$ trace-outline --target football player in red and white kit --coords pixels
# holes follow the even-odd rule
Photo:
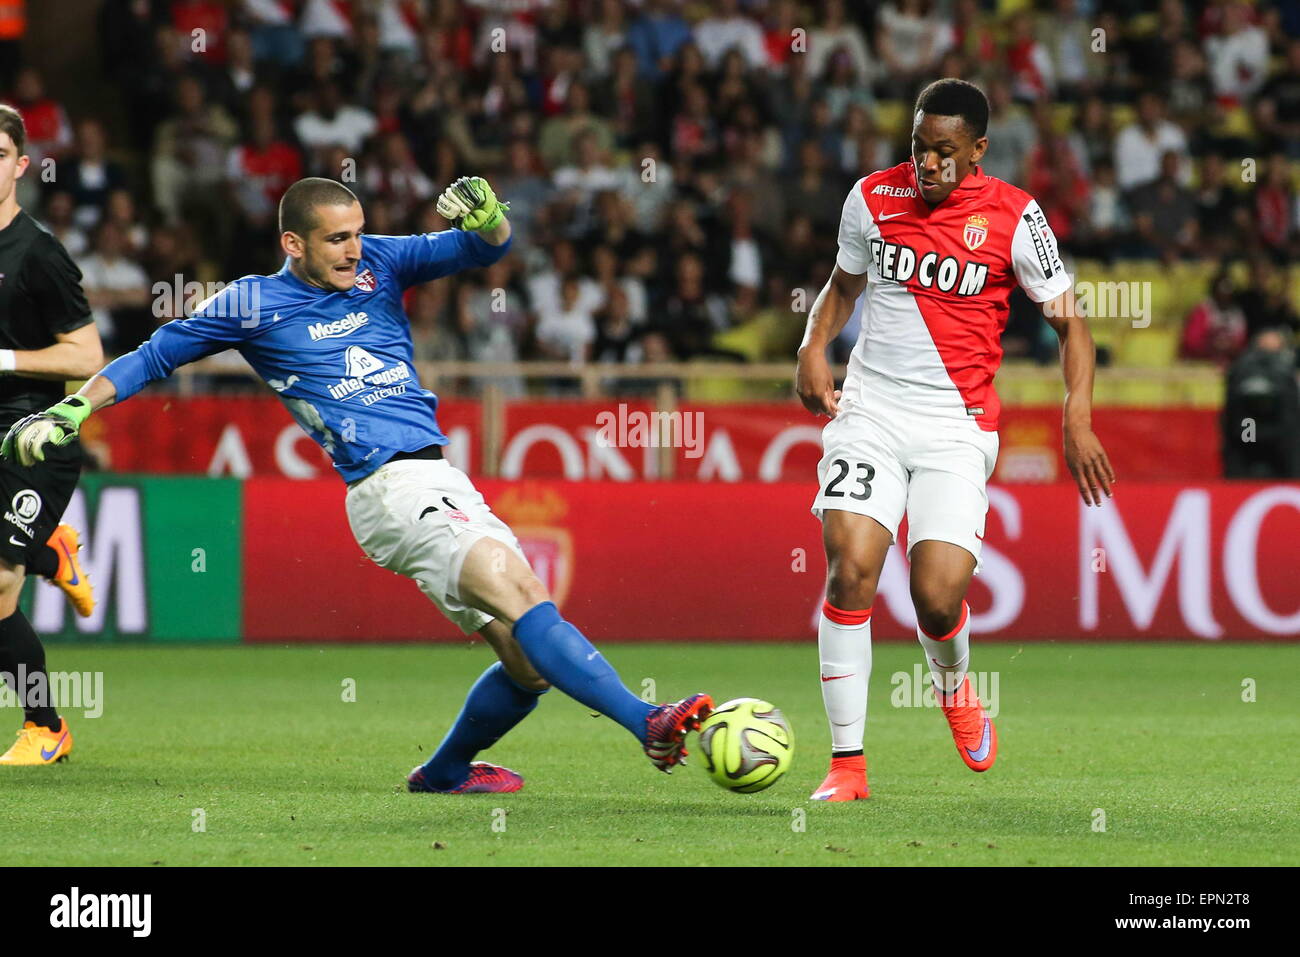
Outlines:
[[[1038,204],[1021,189],[986,175],[978,165],[987,149],[988,101],[976,85],[945,78],[928,85],[917,98],[910,161],[865,177],[851,189],[843,208],[836,267],[811,310],[795,373],[797,394],[808,410],[828,416],[813,512],[821,518],[828,568],[825,604],[819,627],[822,692],[832,731],[831,770],[813,800],[842,801],[869,797],[863,742],[871,655],[870,620],[878,579],[902,518],[907,513],[910,586],[922,648],[961,759],[974,771],[986,771],[997,757],[996,731],[968,680],[970,619],[965,596],[979,565],[988,501],[985,487],[998,455],[999,400],[993,388],[1013,284],[1020,284],[1058,335],[1067,390],[1064,409],[1064,455],[1086,504],[1100,504],[1116,478],[1090,422],[1095,350],[1086,319],[1076,311],[1072,280],[1060,260],[1054,237]],[[862,327],[842,390],[836,390],[824,349],[844,326],[865,289]]]

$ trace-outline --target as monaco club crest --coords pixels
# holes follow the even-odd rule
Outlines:
[[[367,268],[356,277],[355,286],[365,292],[373,292],[376,287],[377,283],[376,279],[371,270]]]
[[[978,214],[969,217],[964,229],[963,238],[966,245],[972,252],[981,247],[988,237],[988,219]]]
[[[556,605],[562,607],[570,589],[574,571],[574,544],[572,534],[563,522],[568,510],[568,503],[560,493],[552,489],[522,483],[505,491],[494,504],[494,509],[511,526],[532,569],[551,594]]]

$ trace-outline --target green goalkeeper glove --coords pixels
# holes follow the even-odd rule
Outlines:
[[[78,436],[80,426],[92,411],[91,403],[83,396],[71,395],[42,413],[31,414],[16,422],[10,429],[0,444],[0,457],[8,461],[14,461],[15,454],[20,465],[27,467],[45,460],[46,444],[62,448]]]
[[[437,212],[459,229],[480,232],[488,232],[496,228],[503,220],[510,204],[498,201],[488,182],[483,177],[461,177],[445,190],[436,203]]]

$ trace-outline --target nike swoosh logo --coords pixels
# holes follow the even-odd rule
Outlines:
[[[11,544],[16,545],[20,547],[24,547],[28,544],[21,540],[16,540],[12,535],[9,540]]]
[[[983,733],[980,746],[977,750],[973,751],[968,748],[966,749],[967,753],[973,761],[980,762],[986,758],[989,752],[991,744],[991,730],[989,717],[985,716],[984,721]]]
[[[430,513],[435,513],[439,510],[435,507],[426,507],[422,512],[419,517],[419,519],[423,519],[427,515]]]
[[[826,682],[854,676],[854,674],[848,674],[850,675],[832,676],[821,676],[821,680],[823,683]]]
[[[908,211],[904,211],[886,215],[881,215],[876,219],[883,222],[899,216],[906,215]]]
[[[79,576],[75,573],[75,565],[72,560],[72,556],[65,543],[61,543],[61,547],[68,559],[69,565],[70,568],[74,569],[72,579],[69,583],[70,585],[75,586],[79,584],[80,580]]]
[[[590,661],[600,654],[600,651],[595,651],[587,656],[586,660]]]
[[[50,760],[57,752],[68,735],[68,731],[65,731],[53,749],[47,751],[46,749],[42,748],[41,753],[42,760]]]
[[[979,532],[976,532],[975,535],[977,539],[981,541],[984,539],[984,535]]]

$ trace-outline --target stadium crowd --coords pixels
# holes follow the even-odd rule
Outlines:
[[[288,184],[305,174],[338,178],[362,198],[372,234],[443,229],[433,201],[460,174],[484,174],[511,205],[515,253],[485,272],[412,289],[407,304],[419,359],[553,359],[621,361],[708,357],[788,360],[800,337],[804,312],[833,266],[841,201],[855,179],[908,157],[911,99],[932,78],[957,75],[980,83],[991,99],[987,172],[1025,187],[1039,200],[1067,255],[1121,279],[1134,261],[1193,272],[1197,298],[1172,319],[1178,354],[1228,365],[1265,329],[1287,351],[1299,326],[1290,266],[1300,246],[1300,0],[1259,1],[907,0],[862,3],[762,0],[104,0],[97,27],[104,81],[122,92],[125,122],[110,129],[98,115],[72,113],[47,93],[41,72],[7,56],[1,81],[27,121],[32,161],[56,160],[54,177],[27,176],[25,201],[73,253],[110,352],[128,351],[181,310],[183,296],[155,290],[279,269],[275,205]],[[1055,356],[1046,327],[1020,297],[1004,340],[1009,355]],[[846,355],[853,324],[838,344]]]

